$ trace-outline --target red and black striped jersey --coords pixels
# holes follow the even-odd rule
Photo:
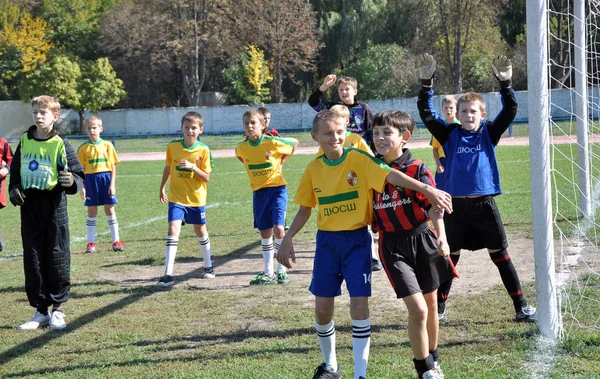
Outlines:
[[[373,205],[374,209],[373,226],[373,231],[394,232],[408,232],[417,227],[428,220],[427,210],[432,206],[425,195],[419,192],[390,184],[387,182],[383,193],[373,192]],[[434,180],[431,172],[424,162],[420,160],[412,158],[410,151],[407,149],[403,149],[403,154],[393,162],[389,166],[402,172],[409,176],[426,184],[434,186]]]

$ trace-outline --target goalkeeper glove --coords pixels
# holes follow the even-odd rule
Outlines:
[[[21,186],[19,185],[11,190],[9,194],[9,198],[11,203],[15,206],[20,206],[24,204],[25,199],[25,195]]]
[[[62,187],[68,188],[72,186],[74,182],[73,176],[71,172],[65,171],[59,171],[58,177],[58,181]]]
[[[494,74],[500,83],[501,88],[510,88],[512,84],[511,82],[512,74],[512,65],[510,60],[505,56],[499,56],[493,60],[491,66]]]
[[[421,82],[422,86],[431,88],[432,84],[433,78],[436,68],[436,62],[433,56],[427,53],[420,55],[418,62],[419,70],[419,75]]]

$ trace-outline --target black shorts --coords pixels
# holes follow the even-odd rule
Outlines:
[[[449,214],[445,214],[444,219],[448,243],[452,253],[461,249],[474,250],[478,250],[483,248],[494,249],[504,249],[508,247],[507,237],[505,232],[498,208],[492,196],[484,196],[475,198],[452,198],[453,213]]]
[[[403,233],[380,233],[379,246],[379,255],[389,280],[398,298],[403,298],[413,294],[421,292],[425,294],[433,292],[438,288],[439,284],[452,278],[452,271],[448,257],[441,257],[437,252],[436,235],[427,223],[423,223],[409,234]]]

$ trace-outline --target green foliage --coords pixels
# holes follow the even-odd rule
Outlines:
[[[0,47],[0,100],[7,100],[14,99],[17,95],[16,85],[15,84],[22,68],[21,61],[22,54],[16,46],[7,46],[4,42]]]
[[[356,78],[359,84],[359,95],[361,99],[384,99],[404,96],[408,90],[408,85],[402,73],[406,71],[405,63],[405,51],[399,46],[395,44],[383,45],[374,45],[369,42],[366,49],[357,55],[356,60],[346,66],[343,72],[344,75]]]
[[[13,99],[17,97],[17,85],[24,76],[46,60],[47,55],[52,46],[47,37],[48,31],[48,24],[42,19],[34,17],[28,12],[9,2],[2,2],[0,8],[0,98]]]
[[[117,103],[125,94],[122,81],[116,77],[116,73],[106,58],[101,58],[95,61],[86,61],[80,62],[65,55],[56,55],[46,64],[42,65],[28,75],[21,83],[19,90],[19,94],[22,100],[27,101],[33,97],[42,94],[55,95],[60,101],[62,105],[81,111],[88,109],[94,112]]]
[[[74,55],[82,59],[89,59],[94,60],[98,58],[98,44],[101,37],[100,20],[117,2],[117,0],[44,0],[42,8],[43,17],[48,21],[52,30],[51,38],[54,44],[69,54]]]
[[[263,51],[253,45],[249,45],[246,49],[246,52],[240,54],[237,62],[223,71],[223,75],[226,82],[226,92],[228,96],[228,102],[231,104],[245,104],[254,105],[263,103],[270,99],[269,89],[262,86],[273,79],[269,72],[268,64],[265,60]]]
[[[80,66],[77,62],[64,55],[56,55],[45,64],[39,66],[25,77],[21,82],[19,86],[19,96],[24,101],[28,101],[33,97],[43,94],[55,96],[59,99],[61,105],[71,107],[77,109],[81,106],[81,95],[77,89],[78,83],[82,75]]]
[[[83,76],[80,81],[77,88],[81,95],[81,109],[87,109],[93,112],[97,112],[103,108],[115,105],[124,97],[126,93],[123,89],[123,83],[121,79],[117,78],[116,73],[107,58],[100,58],[95,61],[87,61],[82,64],[83,70]]]

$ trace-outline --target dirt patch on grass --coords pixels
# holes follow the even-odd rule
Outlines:
[[[175,287],[190,287],[194,289],[239,291],[249,287],[250,279],[264,268],[260,247],[249,251],[238,258],[216,256],[212,258],[216,274],[215,279],[201,279],[203,265],[201,259],[192,259],[186,258],[181,261],[176,261],[174,273]],[[499,274],[486,250],[470,251],[463,250],[457,268],[460,278],[453,283],[452,294],[460,293],[467,294],[482,292],[493,286],[502,284]],[[106,268],[99,270],[99,278],[126,286],[153,286],[164,273],[164,265],[155,266],[135,266],[125,272],[116,271]],[[535,281],[535,271],[532,240],[512,235],[509,239],[509,251],[522,283]],[[291,282],[288,286],[307,289],[310,283],[315,245],[313,241],[302,241],[295,244],[297,260],[289,275]],[[394,299],[395,295],[392,290],[385,273],[382,271],[373,273],[373,296],[379,298]],[[312,303],[312,298],[306,289],[307,297],[306,301]]]

